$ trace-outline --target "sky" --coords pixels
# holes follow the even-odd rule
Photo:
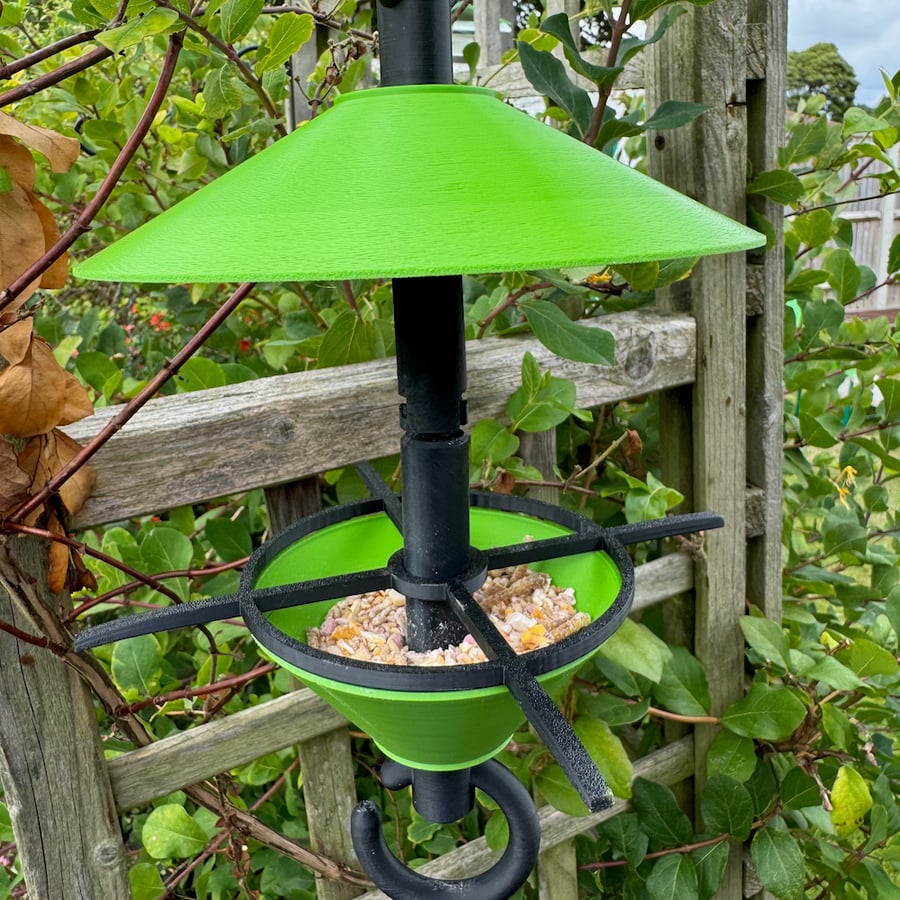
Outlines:
[[[788,50],[801,51],[818,42],[835,43],[841,55],[854,69],[859,85],[856,95],[856,102],[871,106],[877,103],[886,93],[879,69],[884,67],[891,76],[900,68],[900,4],[895,0],[788,0]]]

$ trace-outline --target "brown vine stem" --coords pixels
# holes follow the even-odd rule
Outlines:
[[[152,576],[142,573],[123,562],[74,538],[44,529],[7,520],[0,523],[0,527],[7,531],[61,543],[85,555],[99,560],[127,574],[179,604],[183,602],[180,597]]]
[[[138,123],[117,157],[92,200],[88,203],[63,235],[42,256],[0,293],[0,311],[13,302],[18,294],[45,272],[48,268],[68,250],[81,235],[88,231],[90,223],[98,215],[146,136],[167,94],[169,85],[174,74],[184,35],[183,31],[171,35],[158,82]]]
[[[0,95],[0,107],[4,107],[25,98],[29,97],[78,73],[113,55],[111,50],[104,47],[97,47],[77,58],[51,71]]]
[[[611,21],[612,30],[606,62],[607,67],[614,67],[617,59],[620,46],[629,24],[628,17],[632,0],[623,0],[620,9],[619,16]],[[598,101],[593,113],[590,128],[584,139],[584,143],[594,146],[603,122],[603,118],[612,90],[612,85],[598,86]]]
[[[527,294],[537,292],[553,286],[550,282],[544,281],[532,285],[526,286],[515,291],[509,293],[506,298],[479,323],[479,329],[475,337],[479,339],[483,337],[489,324],[504,311],[517,303],[519,299]]]
[[[51,650],[57,656],[64,657],[67,651],[67,648],[50,640],[50,639],[44,636],[30,634],[21,630],[10,623],[0,620],[0,630],[10,635],[19,641],[33,646]]]
[[[92,439],[58,472],[46,483],[42,490],[28,499],[7,518],[4,528],[19,522],[40,506],[70,477],[82,466],[149,401],[162,385],[174,376],[182,366],[252,291],[254,283],[243,283],[233,293],[194,336],[147,384],[135,397],[122,407],[121,411],[109,421],[97,435]]]
[[[644,859],[654,859],[677,853],[682,854],[721,843],[729,838],[729,834],[725,833],[712,838],[678,847],[664,849],[646,854]],[[618,859],[585,864],[578,868],[582,870],[592,870],[621,867],[628,865],[628,859]]]
[[[120,595],[124,596],[145,585],[144,581],[135,580],[82,603],[71,611],[64,620],[68,623],[73,621],[94,607],[102,603],[111,602]],[[232,562],[196,569],[190,569],[157,573],[153,576],[159,581],[177,578],[197,578],[215,575],[241,567],[247,562],[247,557]],[[153,608],[157,607],[153,604],[146,604]]]
[[[219,691],[242,686],[256,678],[274,671],[278,667],[273,663],[268,663],[259,666],[246,673],[219,680],[196,688],[188,688],[172,691],[165,694],[148,697],[117,710],[117,714],[130,713],[132,714],[153,706],[161,706],[168,702],[181,699],[190,699],[209,695]]]
[[[13,75],[68,49],[91,40],[103,30],[98,28],[67,37],[6,64],[0,65],[0,78],[5,79],[9,78]]]

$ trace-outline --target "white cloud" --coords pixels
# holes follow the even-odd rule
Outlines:
[[[859,85],[856,96],[857,102],[869,105],[876,103],[886,92],[879,72],[882,67],[892,76],[900,67],[900,12],[895,5],[895,0],[789,0],[788,15],[788,50],[802,50],[818,42],[834,43],[841,54],[854,69]]]

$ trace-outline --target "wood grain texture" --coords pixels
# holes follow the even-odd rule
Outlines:
[[[784,207],[759,197],[757,210],[771,222],[775,232],[774,246],[765,252],[752,254],[748,270],[754,273],[753,281],[758,284],[759,310],[747,319],[747,480],[761,492],[760,529],[753,534],[748,533],[747,570],[747,599],[774,620],[780,621],[782,600],[781,577],[783,453]],[[748,157],[754,174],[777,167],[777,149],[781,145],[786,111],[785,91],[787,48],[787,0],[749,0],[748,19],[766,35],[765,69],[748,83]]]
[[[92,461],[98,471],[94,492],[73,523],[76,530],[264,486],[281,484],[361,460],[397,453],[400,436],[395,361],[387,359],[363,364],[282,376],[154,400],[104,446]],[[617,339],[617,364],[607,368],[558,358],[532,337],[476,340],[467,344],[469,420],[502,415],[507,398],[518,387],[522,355],[529,350],[541,366],[577,383],[579,405],[589,407],[691,382],[694,376],[694,325],[691,317],[648,310],[611,315],[590,324],[609,329]],[[112,407],[65,429],[80,442],[88,440],[116,413]]]
[[[746,462],[746,265],[743,253],[701,259],[690,280],[691,308],[697,322],[698,369],[692,397],[692,475],[694,508],[714,509],[725,517],[725,527],[707,535],[703,556],[695,570],[695,652],[704,664],[710,685],[713,714],[719,714],[742,693],[743,641],[738,622],[744,609],[746,574],[745,508]],[[659,135],[648,134],[649,168],[655,177],[734,219],[745,218],[747,155],[746,100],[747,59],[746,46],[747,0],[722,0],[709,6],[687,10],[648,55],[648,108],[669,99],[702,103],[711,107],[689,126]],[[704,784],[706,751],[715,734],[711,727],[698,727],[694,734],[696,757],[695,781],[698,791]],[[742,896],[740,856],[734,852],[717,895],[728,900]]]
[[[88,898],[131,898],[123,843],[99,738],[91,695],[77,674],[52,653],[0,632],[0,773],[30,899],[37,900],[84,900]],[[27,608],[38,601],[54,605],[67,602],[67,597],[49,595],[45,580],[47,546],[33,539],[0,537],[0,619],[27,633],[37,634]]]
[[[110,760],[107,766],[117,807],[124,812],[188,785],[251,762],[264,755],[327,733],[347,723],[344,718],[310,691],[305,689],[269,701],[161,740]]]
[[[634,776],[651,779],[665,785],[672,785],[690,775],[693,765],[693,746],[691,738],[685,738],[648,755],[634,764]],[[433,878],[460,879],[484,870],[496,862],[500,854],[490,851],[483,837],[470,842],[419,868],[418,872]],[[628,809],[630,804],[618,799],[609,810],[584,817],[573,817],[547,806],[539,810],[542,849],[553,847]],[[362,900],[387,900],[387,896],[378,889],[362,894]]]

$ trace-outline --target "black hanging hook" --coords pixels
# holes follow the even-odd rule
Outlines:
[[[363,868],[376,885],[394,900],[422,900],[429,897],[438,900],[506,900],[524,883],[535,864],[540,846],[540,824],[532,799],[528,791],[513,773],[496,760],[490,760],[471,768],[470,784],[481,789],[495,800],[509,823],[509,841],[501,858],[491,869],[467,879],[451,880],[428,878],[408,868],[391,853],[384,839],[379,810],[371,801],[361,801],[354,810],[351,819],[351,832],[354,848]],[[389,760],[382,768],[382,780],[391,790],[413,784],[415,804],[415,774],[412,769]]]

